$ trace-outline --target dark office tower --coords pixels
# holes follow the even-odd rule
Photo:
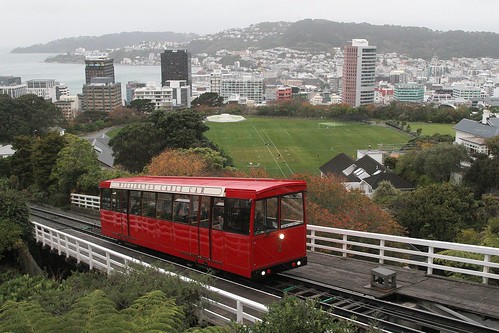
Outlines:
[[[107,77],[112,78],[112,83],[115,83],[115,78],[113,60],[106,57],[88,57],[85,61],[85,74],[86,84],[89,85],[92,78],[101,77]]]
[[[166,86],[165,81],[186,81],[188,86],[192,85],[191,84],[191,57],[190,53],[186,50],[165,50],[165,52],[161,54],[161,85]]]

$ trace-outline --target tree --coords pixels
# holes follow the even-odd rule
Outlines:
[[[17,136],[13,143],[13,148],[15,152],[11,158],[10,163],[11,174],[16,178],[19,188],[25,189],[32,185],[34,181],[33,172],[33,166],[31,160],[31,155],[32,157],[34,139],[30,136]]]
[[[177,276],[165,275],[156,268],[148,268],[138,265],[134,265],[123,271],[114,271],[107,275],[96,272],[75,272],[65,280],[57,281],[42,277],[22,276],[8,280],[0,285],[0,331],[24,332],[31,328],[37,328],[33,331],[50,332],[185,332],[214,333],[228,332],[226,328],[214,327],[205,329],[189,326],[196,326],[198,322],[198,312],[201,305],[201,297],[206,291],[202,286],[211,281],[206,277],[198,282],[186,283]],[[30,319],[20,320],[23,316]],[[168,271],[172,268],[162,267]]]
[[[79,190],[79,183],[83,175],[95,173],[100,168],[96,153],[89,142],[72,135],[66,134],[65,136],[66,144],[64,148],[60,150],[54,167],[50,176],[50,179],[55,182],[53,192],[61,196],[62,203],[67,203],[71,192]]]
[[[164,148],[163,139],[159,130],[155,127],[153,123],[147,122],[145,123],[138,123],[129,125],[120,130],[116,136],[110,140],[109,144],[112,148],[115,159],[115,164],[123,166],[127,170],[131,172],[141,172],[146,165],[150,162],[152,158],[161,152]]]
[[[356,332],[356,328],[352,325],[346,322],[336,320],[326,312],[322,310],[317,302],[313,300],[302,300],[295,297],[284,296],[285,297],[270,305],[268,313],[264,315],[261,322],[256,323],[255,325],[246,329],[241,328],[239,332],[270,333],[288,333],[292,332],[321,333],[327,332],[334,333],[351,333]]]
[[[341,179],[334,177],[326,177],[303,175],[297,175],[296,178],[307,180],[307,210],[309,223],[324,226],[380,233],[400,235],[404,233],[404,229],[380,206],[376,204],[362,193],[358,191],[348,191],[341,182]]]
[[[146,165],[150,162],[153,157],[161,153],[165,148],[178,149],[186,149],[200,147],[208,147],[216,150],[218,148],[210,142],[203,134],[209,129],[203,122],[203,118],[198,114],[192,110],[170,111],[159,110],[151,114],[148,118],[149,122],[134,124],[127,126],[120,131],[117,136],[110,140],[110,145],[114,152],[115,162],[131,172],[141,172]]]
[[[164,148],[183,148],[185,149],[197,147],[212,147],[213,146],[209,140],[203,134],[210,128],[204,124],[202,116],[191,110],[185,109],[187,110],[173,111],[157,111],[152,114],[150,118],[161,133],[161,136],[163,140]]]
[[[426,182],[441,182],[448,181],[452,172],[459,171],[461,167],[461,162],[469,160],[468,154],[464,146],[447,144],[437,144],[421,150],[413,150],[400,157],[396,166],[396,172],[404,178],[414,183],[422,184]]]
[[[43,133],[51,127],[56,126],[62,119],[62,113],[54,104],[41,97],[34,95],[24,95],[16,99],[12,99],[8,95],[0,94],[0,141],[10,142],[17,136],[21,135],[32,136],[34,132]]]
[[[144,171],[148,174],[156,176],[205,176],[209,174],[209,168],[207,163],[200,155],[184,150],[175,150],[167,149],[160,154],[153,158],[151,162],[145,167]]]
[[[401,191],[397,189],[388,181],[383,181],[378,184],[378,186],[374,192],[374,193],[372,198],[375,203],[380,204],[385,206],[386,205],[392,201],[397,199],[401,194]]]
[[[224,102],[223,97],[219,96],[219,94],[215,92],[205,92],[198,97],[194,99],[191,103],[194,107],[202,106],[215,107],[220,107],[224,105]]]
[[[0,238],[0,259],[4,256],[7,251],[18,250],[21,246],[23,240],[27,240],[31,235],[32,227],[29,218],[29,213],[25,196],[21,193],[10,189],[5,182],[0,182],[0,234],[2,235]]]
[[[477,198],[480,198],[484,194],[490,192],[490,191],[499,187],[499,157],[495,156],[492,158],[484,154],[478,154],[475,158],[470,166],[464,175],[463,180],[464,184],[471,187],[474,191]]]
[[[171,149],[166,149],[160,154],[154,157],[151,162],[143,169],[147,174],[159,176],[216,176],[221,174],[224,168],[226,159],[222,156],[220,152],[207,148],[193,148],[189,149],[181,149],[177,150]]]
[[[457,235],[460,230],[470,228],[477,230],[481,230],[487,221],[480,217],[479,203],[473,199],[473,194],[469,188],[445,183],[423,186],[418,188],[414,191],[409,193],[404,193],[391,207],[395,212],[396,220],[407,229],[410,237],[439,240],[444,241],[455,241]]]
[[[141,113],[148,113],[153,112],[155,108],[154,105],[150,99],[136,99],[130,102],[130,107],[140,114]]]
[[[476,155],[470,167],[465,174],[463,178],[463,182],[474,190],[476,198],[480,198],[484,194],[493,190],[499,188],[499,136],[494,136],[496,137],[487,140],[486,143],[491,155],[480,154]]]
[[[176,304],[173,299],[168,299],[164,293],[158,290],[151,291],[135,300],[131,306],[119,312],[115,307],[113,303],[102,290],[95,290],[87,295],[78,299],[73,306],[70,312],[60,317],[56,317],[44,310],[38,303],[30,301],[15,302],[8,300],[0,309],[0,330],[16,332],[73,332],[77,333],[92,332],[112,333],[131,332],[166,332],[171,333],[194,332],[218,333],[229,332],[223,327],[213,327],[209,329],[196,328],[196,330],[188,330],[189,326],[185,319],[184,309]]]
[[[54,180],[50,180],[50,176],[55,165],[59,152],[64,146],[65,142],[63,137],[57,132],[50,132],[45,135],[36,139],[32,147],[31,162],[33,169],[33,173],[34,183],[40,191],[48,193],[49,187],[53,184]]]

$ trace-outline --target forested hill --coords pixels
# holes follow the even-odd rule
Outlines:
[[[394,26],[390,25],[373,25],[365,23],[341,23],[318,19],[306,19],[293,23],[285,22],[261,23],[242,29],[232,29],[209,35],[199,36],[192,34],[181,34],[170,32],[126,32],[118,34],[110,34],[97,37],[81,37],[61,39],[45,44],[39,44],[23,48],[17,48],[12,52],[53,52],[64,53],[80,47],[90,50],[116,48],[121,48],[146,41],[155,42],[175,42],[186,43],[181,46],[189,49],[193,54],[200,53],[212,54],[220,49],[235,50],[242,50],[252,47],[263,49],[277,47],[284,47],[308,51],[318,51],[329,50],[334,47],[342,47],[355,38],[363,38],[368,40],[370,44],[378,46],[378,53],[395,52],[415,58],[431,59],[434,55],[442,59],[449,59],[453,57],[462,57],[477,58],[484,57],[499,58],[499,34],[488,32],[436,31],[427,28]]]
[[[185,43],[199,36],[195,34],[190,34],[170,32],[123,32],[121,33],[116,33],[99,36],[84,36],[60,39],[44,44],[38,44],[26,47],[18,47],[11,51],[14,53],[61,53],[72,52],[78,48],[84,48],[88,50],[96,50],[115,49],[142,43],[143,41],[152,42],[162,42]]]
[[[211,53],[219,49],[242,50],[249,47],[266,48],[281,46],[295,49],[312,51],[329,50],[333,47],[343,47],[353,39],[358,38],[366,39],[378,48],[378,53],[395,52],[415,58],[431,59],[434,55],[444,60],[454,57],[464,57],[477,58],[484,57],[499,58],[499,34],[490,32],[436,31],[427,28],[394,26],[390,25],[373,25],[365,23],[341,23],[318,19],[307,19],[292,23],[279,22],[275,23],[261,23],[239,31],[227,31],[212,35],[203,36],[190,42],[187,47],[194,53],[201,52]],[[241,38],[233,38],[239,34]]]

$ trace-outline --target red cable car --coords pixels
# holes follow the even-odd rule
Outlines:
[[[162,177],[141,176],[137,177],[113,179],[101,182],[101,234],[127,242],[149,248],[214,268],[250,278],[261,278],[285,270],[305,265],[307,261],[306,254],[306,230],[305,197],[306,185],[305,181],[289,180],[238,178],[178,177]]]

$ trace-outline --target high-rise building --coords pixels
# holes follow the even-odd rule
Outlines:
[[[222,74],[220,70],[215,70],[211,73],[210,74],[210,92],[213,92],[218,94],[219,96],[221,92],[221,88]]]
[[[344,58],[342,84],[342,102],[355,107],[361,105],[374,103],[375,72],[376,62],[376,46],[369,46],[368,40],[362,39],[352,39],[352,45],[345,46],[344,51]]]
[[[181,50],[165,50],[161,55],[161,85],[166,86],[165,81],[186,81],[188,86],[191,86],[192,82],[191,73],[191,56],[189,51],[180,49]]]
[[[109,77],[97,78],[92,78],[90,84],[83,85],[82,94],[82,100],[81,104],[83,112],[90,111],[112,112],[118,107],[122,105],[121,94],[121,83],[114,83],[112,78]]]
[[[107,77],[112,78],[112,83],[115,83],[115,76],[114,69],[113,60],[105,56],[101,56],[97,57],[88,57],[85,61],[85,82],[87,85],[90,84],[92,78],[99,77]]]

